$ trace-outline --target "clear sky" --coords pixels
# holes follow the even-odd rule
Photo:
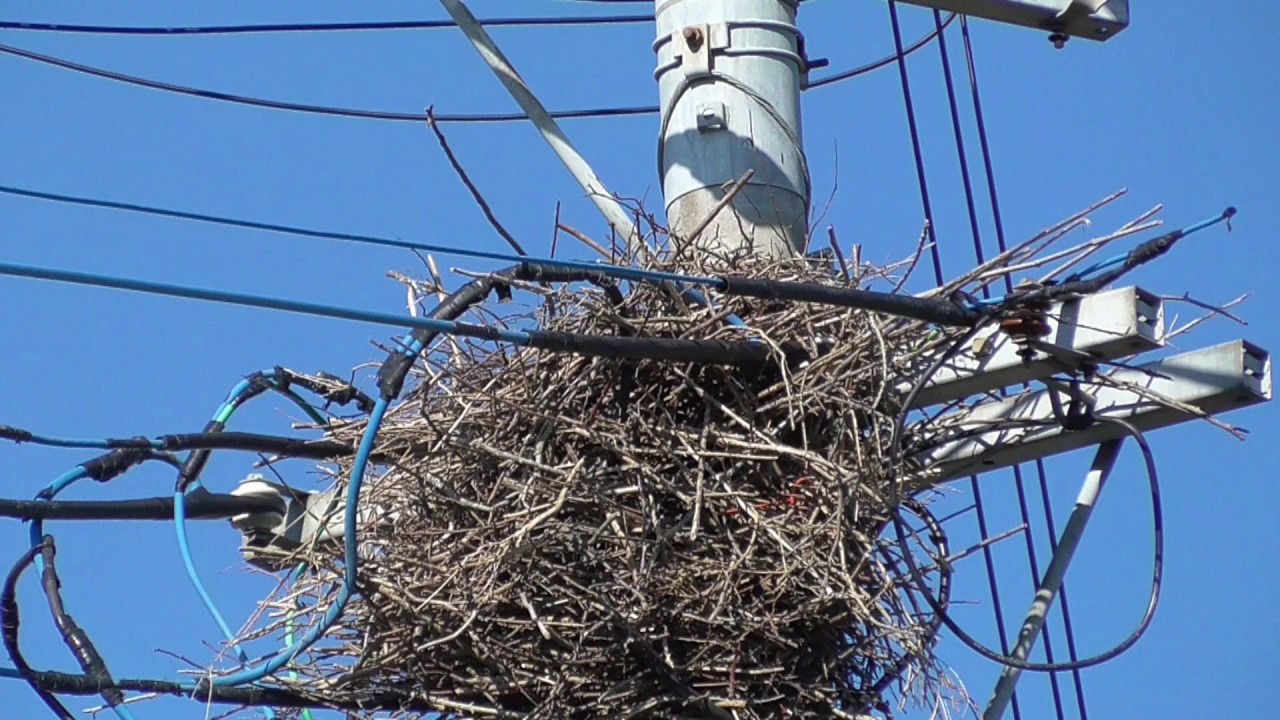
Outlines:
[[[1180,342],[1183,350],[1243,336],[1264,347],[1280,347],[1276,236],[1280,226],[1280,68],[1274,42],[1280,9],[1275,3],[1136,2],[1132,27],[1105,46],[1076,41],[1055,52],[1041,32],[973,22],[974,40],[1008,236],[1019,240],[1122,187],[1130,194],[1097,217],[1099,235],[1161,202],[1167,223],[1177,227],[1238,205],[1234,233],[1215,227],[1133,277],[1156,292],[1222,302],[1250,290],[1247,329],[1216,320]],[[244,107],[138,89],[0,55],[0,183],[322,228],[495,250],[503,248],[452,174],[425,126],[305,115]],[[3,278],[0,282],[0,422],[65,436],[122,436],[198,430],[234,382],[251,371],[277,365],[345,374],[358,365],[365,386],[388,328]],[[1280,509],[1275,453],[1280,433],[1274,409],[1261,407],[1230,417],[1253,431],[1244,444],[1202,423],[1166,430],[1152,438],[1164,480],[1167,542],[1165,596],[1153,629],[1128,655],[1083,674],[1090,718],[1261,717],[1273,706],[1280,634],[1274,613],[1280,590],[1270,566]],[[0,42],[156,79],[285,100],[413,112],[508,112],[515,107],[457,32],[450,31],[161,38],[104,37],[0,31]],[[411,255],[0,196],[3,260],[322,301],[390,312],[404,311],[404,291],[385,271],[421,271]],[[219,636],[183,575],[169,524],[56,524],[67,604],[120,677],[170,677],[186,666],[158,649],[208,664]],[[901,258],[913,250],[922,219],[897,75],[892,68],[805,95],[805,136],[819,204],[835,191],[827,222],[876,263]],[[1092,655],[1124,637],[1141,614],[1150,570],[1150,514],[1144,479],[1130,447],[1109,486],[1068,580],[1079,650]],[[652,24],[494,32],[535,91],[552,107],[654,104]],[[567,222],[599,235],[604,225],[530,126],[519,124],[446,127],[456,150],[504,222],[534,252],[547,250],[557,201]],[[99,4],[5,3],[3,19],[157,25],[445,17],[433,2],[171,3],[131,1]],[[935,46],[910,60],[945,268],[950,276],[972,264],[972,248]],[[611,190],[661,205],[654,165],[656,117],[572,121],[565,127]],[[891,50],[887,11],[877,1],[814,0],[799,15],[811,54],[845,69]],[[191,525],[194,548],[207,583],[233,624],[248,616],[274,582],[245,568],[237,553],[238,533],[219,522]],[[88,454],[0,444],[0,494],[25,499]],[[24,586],[24,648],[35,667],[74,670],[29,576]],[[991,645],[996,639],[980,560],[960,566],[958,619]],[[477,15],[644,12],[645,3],[614,8],[559,0],[476,0]],[[1014,539],[996,548],[1006,613],[1019,617],[1031,594],[1024,547]],[[80,487],[67,497],[100,498],[167,494],[172,473],[144,467],[107,486]],[[1049,462],[1053,510],[1061,528],[1091,454],[1085,451]],[[949,639],[939,648],[980,702],[986,698],[999,670]],[[236,416],[238,429],[285,433],[298,412],[281,400],[266,397]],[[1017,524],[1008,472],[983,478],[994,531]],[[44,708],[22,683],[0,682],[0,715],[41,718]],[[204,476],[212,489],[227,491],[251,469],[249,456],[218,457]],[[1022,694],[1024,718],[1053,716],[1047,680],[1029,676]],[[205,717],[200,705],[168,700],[138,706],[140,718]],[[0,522],[0,567],[25,548],[26,527]],[[906,36],[914,38],[933,25],[929,11],[903,6]],[[318,479],[297,465],[290,479],[304,486]],[[484,263],[443,259],[444,267],[489,268]],[[990,216],[984,212],[984,239],[992,243]],[[1042,521],[1035,537],[1047,558]]]

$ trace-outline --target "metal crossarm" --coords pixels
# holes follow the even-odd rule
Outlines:
[[[1271,354],[1241,339],[1109,374],[1104,383],[1085,386],[1082,391],[1092,401],[1096,415],[1124,418],[1145,432],[1265,402],[1272,397]],[[1065,431],[1056,419],[1051,394],[1056,390],[1041,390],[959,411],[936,421],[940,427],[956,430],[957,438],[919,452],[911,458],[925,470],[913,484],[916,489],[1094,445],[1122,436],[1120,429],[1101,423],[1080,431]]]
[[[1109,39],[1127,27],[1129,23],[1129,0],[903,0],[903,2],[1026,27],[1041,29],[1057,34],[1102,41]]]
[[[1161,348],[1165,330],[1163,304],[1158,296],[1136,287],[1126,287],[1056,304],[1046,315],[1051,332],[1035,349],[1029,360],[1021,355],[1019,343],[993,326],[979,333],[967,347],[937,373],[916,396],[913,407],[925,407],[1048,377],[1068,369],[1080,370],[1087,365],[1131,356]]]

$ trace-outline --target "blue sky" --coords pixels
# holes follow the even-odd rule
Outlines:
[[[1141,270],[1133,281],[1158,292],[1222,302],[1250,290],[1247,328],[1214,321],[1181,342],[1186,350],[1243,335],[1263,347],[1280,347],[1275,233],[1280,227],[1280,78],[1273,37],[1280,10],[1274,3],[1134,3],[1133,26],[1105,46],[1076,41],[1055,52],[1040,32],[974,21],[974,38],[1007,235],[1019,240],[1121,187],[1130,194],[1097,216],[1095,230],[1111,230],[1159,202],[1171,227],[1194,222],[1233,204],[1241,209],[1230,235],[1218,227],[1180,245],[1170,257]],[[304,115],[230,105],[133,88],[0,56],[0,183],[308,226],[495,250],[503,248],[454,177],[425,126]],[[387,328],[2,278],[0,282],[0,422],[67,436],[121,436],[197,430],[240,376],[273,365],[346,374],[357,365],[366,384]],[[1268,565],[1280,506],[1274,451],[1280,439],[1274,410],[1261,407],[1230,417],[1253,431],[1245,444],[1201,423],[1167,430],[1152,437],[1165,487],[1167,550],[1165,596],[1153,629],[1129,654],[1083,675],[1091,718],[1257,716],[1273,699],[1280,633],[1273,612],[1280,590]],[[194,38],[97,37],[0,31],[0,42],[152,78],[277,99],[412,112],[507,112],[514,106],[458,33],[445,31]],[[385,271],[420,271],[411,255],[0,196],[4,260],[329,302],[391,312],[403,310],[404,292]],[[170,677],[183,666],[157,648],[206,664],[219,635],[186,582],[168,524],[56,524],[67,604],[119,675]],[[806,95],[804,128],[818,203],[837,193],[825,220],[876,263],[901,258],[913,250],[922,219],[897,75],[893,68]],[[1123,638],[1141,614],[1149,572],[1150,518],[1144,479],[1130,447],[1108,487],[1068,581],[1080,652],[1090,655]],[[654,104],[652,25],[494,31],[533,89],[552,107]],[[502,220],[535,253],[547,250],[557,201],[567,222],[600,235],[603,223],[529,125],[447,126],[452,144]],[[149,25],[444,17],[434,3],[196,3],[120,2],[95,6],[11,1],[5,19]],[[935,46],[910,60],[945,270],[952,276],[972,264],[972,248]],[[567,122],[566,130],[611,189],[661,205],[654,163],[656,117]],[[811,53],[842,69],[882,56],[892,47],[883,3],[814,0],[799,15]],[[238,535],[222,522],[191,529],[200,569],[233,624],[248,616],[274,582],[245,568],[236,551]],[[4,445],[0,447],[0,494],[27,498],[87,454]],[[24,647],[34,666],[71,670],[75,665],[48,624],[30,576],[24,586]],[[971,560],[961,567],[960,595],[978,604],[955,615],[987,643],[996,642],[981,565]],[[1018,616],[1032,593],[1020,540],[996,548],[1006,612]],[[109,485],[80,488],[67,497],[100,498],[167,494],[171,473],[143,467]],[[1060,528],[1091,455],[1081,452],[1049,462],[1053,509]],[[600,13],[610,8],[555,0],[494,0],[471,5],[478,15]],[[950,640],[940,647],[979,701],[985,699],[999,670]],[[283,401],[267,397],[236,416],[238,429],[285,432],[298,413]],[[995,531],[1018,523],[1008,472],[982,479]],[[40,717],[44,709],[26,687],[0,683],[0,705],[13,717]],[[227,491],[249,470],[250,457],[216,458],[205,477],[212,488]],[[1047,680],[1031,677],[1021,693],[1026,718],[1052,714]],[[139,717],[204,717],[203,706],[168,699],[139,707]],[[0,523],[3,567],[25,547],[25,527]],[[902,7],[906,36],[914,38],[933,25],[928,11]],[[298,465],[290,478],[304,485],[318,480]],[[486,269],[485,263],[444,259],[442,265]],[[1036,524],[1043,560],[1048,542]]]

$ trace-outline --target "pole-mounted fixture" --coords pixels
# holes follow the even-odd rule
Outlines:
[[[729,204],[699,233],[695,243],[701,250],[728,255],[741,251],[782,257],[804,249],[807,239],[810,181],[801,136],[800,90],[808,68],[796,22],[797,0],[659,0],[656,5],[657,38],[653,45],[658,64],[655,73],[660,89],[661,125],[658,160],[668,220],[678,244],[711,213],[749,170],[753,173]]]

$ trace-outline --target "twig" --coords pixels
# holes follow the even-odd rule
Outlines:
[[[701,234],[719,214],[724,208],[729,206],[754,175],[754,169],[748,169],[729,189],[725,194],[707,214],[702,220],[697,223],[685,239],[686,243],[693,244]]]
[[[497,218],[481,193],[470,179],[451,149],[434,116],[433,107],[428,107],[426,113],[428,127],[432,130],[453,169],[470,193],[490,224],[517,254],[524,256],[528,254],[521,245],[506,229]]]

